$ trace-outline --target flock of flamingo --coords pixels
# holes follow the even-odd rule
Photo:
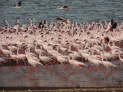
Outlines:
[[[18,19],[15,26],[0,27],[0,65],[3,65],[9,63],[16,62],[16,64],[21,64],[23,61],[23,64],[28,65],[34,66],[39,65],[44,65],[65,64],[70,64],[77,67],[86,67],[90,65],[109,67],[116,67],[118,66],[111,62],[113,61],[118,62],[123,62],[123,47],[122,49],[123,43],[123,23],[114,23],[112,19],[111,23],[106,21],[97,23],[98,22],[79,23],[68,20],[64,20],[60,18],[57,18],[63,21],[61,21],[49,22],[45,20],[40,22],[39,24],[33,24],[32,20],[30,18],[29,20],[29,24],[27,25],[22,25]]]

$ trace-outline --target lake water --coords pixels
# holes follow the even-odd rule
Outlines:
[[[6,19],[12,26],[15,22],[15,20],[18,16],[19,17],[21,22],[25,24],[26,23],[28,18],[33,18],[34,22],[38,22],[43,19],[46,19],[50,21],[54,21],[57,16],[63,16],[70,19],[78,22],[95,21],[104,20],[108,20],[112,18],[113,18],[118,21],[122,21],[123,19],[123,0],[23,0],[22,4],[23,8],[14,8],[16,4],[17,0],[0,0],[0,25],[4,25],[4,20]],[[66,5],[73,9],[69,11],[59,10],[55,9],[63,6]]]
[[[112,18],[116,20],[117,21],[122,21],[123,19],[123,0],[23,0],[22,4],[23,8],[15,8],[16,0],[0,0],[0,26],[4,24],[4,20],[8,20],[8,21],[12,26],[15,22],[15,20],[18,16],[23,24],[26,24],[28,18],[33,18],[34,22],[38,22],[43,19],[47,19],[49,21],[55,21],[56,16],[63,16],[70,19],[74,21],[81,22],[94,21],[105,20],[109,20]],[[122,84],[123,86],[123,64],[119,65],[119,66],[117,70],[109,70],[104,68],[101,72],[96,70],[99,70],[97,69],[93,69],[95,70],[91,72],[87,72],[87,69],[78,69],[79,72],[73,72],[69,66],[68,69],[63,68],[63,65],[55,66],[49,66],[49,70],[47,70],[47,68],[43,66],[39,68],[38,72],[27,72],[28,68],[29,67],[17,67],[19,68],[11,67],[0,67],[0,81],[1,79],[0,86],[6,87],[4,86],[16,86],[14,87],[21,86],[41,86],[39,87],[46,86],[70,86],[91,87],[98,86],[102,87],[107,86],[117,86]],[[69,11],[59,10],[55,9],[65,5],[69,5],[68,6],[73,9]],[[65,81],[65,77],[67,78]]]

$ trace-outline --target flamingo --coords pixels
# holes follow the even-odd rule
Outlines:
[[[28,20],[29,20],[29,25],[32,26],[33,26],[33,21],[30,17]]]
[[[107,60],[112,61],[110,60],[115,60],[118,56],[115,55],[110,52],[103,52],[103,60]]]
[[[114,33],[108,30],[110,32],[104,32],[105,28],[104,29],[102,24],[98,25],[97,23],[91,23],[79,24],[76,22],[71,22],[70,25],[64,25],[64,19],[62,18],[59,20],[63,20],[63,22],[58,21],[56,22],[46,23],[46,21],[44,21],[45,27],[42,29],[36,29],[36,25],[32,26],[32,22],[30,19],[30,25],[29,25],[24,28],[28,28],[28,30],[24,32],[18,32],[20,23],[16,23],[16,25],[15,29],[18,31],[16,36],[14,33],[10,34],[11,33],[4,34],[6,33],[0,34],[0,38],[3,39],[0,44],[0,52],[1,56],[5,56],[7,59],[11,58],[15,60],[27,59],[30,65],[36,66],[37,64],[41,64],[41,65],[52,61],[55,60],[60,63],[69,63],[76,66],[82,65],[86,65],[86,63],[84,64],[82,60],[83,60],[83,58],[88,62],[97,66],[102,65],[106,67],[116,67],[115,65],[110,62],[119,57],[119,60],[122,60],[122,48],[119,47],[115,45],[115,44],[111,46],[110,42],[112,41],[114,42],[123,40],[122,39],[122,33],[120,28],[119,33],[117,32]],[[20,49],[16,46],[7,45],[10,44],[16,44],[20,46],[22,49],[22,42],[32,47],[32,52],[27,46],[26,49],[27,49],[23,54],[19,53],[17,49]],[[116,28],[114,27],[113,26],[114,22],[110,22],[109,28]],[[3,44],[4,44],[9,48],[5,49],[4,50]],[[88,28],[88,26],[93,26],[93,27],[90,31]],[[13,50],[17,51],[17,55],[11,52],[11,51],[15,52]],[[29,30],[31,30],[33,34],[30,34]],[[105,49],[109,48],[112,50],[107,50]],[[4,29],[4,30],[8,29],[9,28],[8,27]],[[10,27],[9,30],[11,30],[12,29]],[[18,38],[19,39],[14,39],[14,38]],[[102,43],[101,39],[102,40],[104,41]],[[14,30],[13,26],[12,30]],[[101,59],[97,58],[100,57]],[[36,41],[36,43],[33,42]],[[114,34],[117,33],[116,35]],[[24,34],[26,35],[21,35]],[[115,37],[118,36],[120,37]]]
[[[15,46],[12,45],[7,47],[13,51],[19,49]]]
[[[114,30],[117,26],[117,23],[113,21],[115,20],[111,19],[112,30],[113,28]]]
[[[25,54],[26,54],[26,58],[27,58],[29,64],[35,67],[37,65],[42,65],[40,62],[40,60],[35,54],[30,52],[30,48],[28,48],[28,49]]]
[[[106,61],[102,61],[101,64],[107,68],[111,67],[115,68],[118,67],[110,62]]]
[[[12,50],[10,55],[11,59],[18,61],[19,60],[23,60],[23,61],[27,59],[25,54],[19,54],[18,52],[19,48],[18,46],[17,52],[16,56],[15,54],[12,54]]]
[[[93,63],[91,64],[97,65],[97,66],[101,64],[101,62],[102,61],[98,60],[92,56],[88,54],[81,51],[79,51],[82,57],[86,59],[84,60],[88,60],[88,62]]]
[[[107,28],[106,31],[113,31],[113,29],[116,29],[117,25],[116,21],[115,23],[113,19],[111,19],[110,23],[109,23]]]
[[[42,62],[44,64],[48,63],[52,61],[53,61],[53,57],[49,56],[39,56],[40,62]]]
[[[3,55],[7,57],[9,57],[11,52],[9,51],[11,50],[3,49],[2,45],[0,45],[0,51],[2,54]]]
[[[59,55],[55,57],[59,63],[68,63],[68,57],[67,56]]]
[[[69,59],[69,63],[72,65],[80,67],[87,66],[87,65],[77,60],[75,60],[71,59],[70,61]]]
[[[81,59],[81,54],[75,51],[73,51],[73,52],[69,54],[69,56],[71,59],[75,59],[76,60]]]
[[[119,56],[119,59],[122,63],[123,61],[123,57],[122,59],[121,54],[117,55]]]

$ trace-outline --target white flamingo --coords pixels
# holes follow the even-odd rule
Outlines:
[[[112,67],[116,68],[117,66],[108,61],[102,61],[101,64],[107,68]]]
[[[59,63],[68,63],[68,57],[67,56],[59,55],[55,57]]]
[[[30,48],[28,48],[28,49],[25,54],[26,54],[26,57],[28,61],[28,63],[35,67],[37,65],[41,65],[40,60],[35,54],[30,52]]]
[[[120,52],[119,54],[118,57],[119,55],[119,59],[122,63],[123,61],[123,57],[122,59]]]
[[[9,57],[11,52],[10,51],[10,50],[5,49],[1,46],[3,45],[0,45],[0,51],[2,54],[3,55],[7,57]]]
[[[39,56],[40,62],[43,62],[41,63],[45,64],[49,62],[53,61],[53,58],[49,56]]]
[[[81,51],[79,51],[82,57],[86,59],[84,60],[87,60],[91,63],[95,65],[100,65],[102,63],[100,62],[102,61],[98,60],[92,56],[88,54]]]
[[[11,59],[18,61],[21,60],[26,60],[26,55],[24,54],[20,54],[18,53],[19,47],[17,49],[17,54],[15,55],[16,54],[12,54],[12,50],[10,55]]]
[[[114,57],[115,58],[119,57],[119,58],[122,62],[122,49],[115,45],[111,46],[110,43],[101,43],[101,41],[105,36],[109,36],[111,39],[111,41],[121,41],[123,37],[122,36],[123,32],[122,31],[121,33],[122,29],[119,29],[119,32],[104,32],[105,28],[103,28],[103,25],[99,25],[98,27],[97,23],[94,23],[93,28],[92,30],[88,30],[88,26],[93,25],[88,23],[78,25],[78,23],[72,23],[69,25],[65,25],[61,22],[58,22],[46,23],[46,28],[40,29],[36,29],[35,30],[36,26],[35,24],[32,28],[32,20],[30,20],[30,25],[26,26],[26,28],[28,28],[34,33],[34,31],[36,31],[35,34],[30,34],[29,31],[29,29],[27,32],[17,32],[18,35],[15,35],[15,33],[11,34],[10,33],[6,34],[0,34],[0,38],[3,39],[0,44],[0,54],[2,54],[8,58],[10,57],[16,60],[24,59],[27,58],[30,63],[31,64],[35,66],[35,65],[40,64],[40,61],[45,63],[50,62],[52,62],[52,59],[54,59],[61,63],[67,62],[72,64],[74,65],[78,65],[83,62],[79,59],[77,58],[84,58],[89,61],[88,62],[93,64],[96,65],[103,65],[106,67],[112,67],[110,66],[116,67],[110,61],[109,63],[110,59],[112,62]],[[8,44],[15,44],[18,42],[19,47],[22,47],[21,43],[24,42],[25,44],[29,44],[32,46],[34,46],[34,52],[32,52],[29,50],[25,52],[26,55],[18,53],[17,55],[11,53],[10,50],[6,49],[4,49],[3,44],[7,45]],[[8,48],[12,50],[12,49],[16,51],[17,47],[15,46],[8,46]],[[111,48],[111,51],[105,50],[106,46],[110,46],[108,47]],[[55,45],[58,44],[58,47],[55,49],[53,49],[54,44]],[[15,27],[16,30],[19,31],[19,23],[18,26]],[[33,43],[33,42],[35,39],[38,43],[37,42],[35,46]],[[38,45],[43,46],[42,48],[38,48],[37,44]],[[103,59],[101,60],[99,59],[95,56],[98,56]],[[26,37],[23,35],[20,34],[24,34],[28,36]],[[74,35],[70,35],[74,32],[75,32]],[[93,53],[89,54],[90,51],[91,53],[93,49]],[[42,35],[41,37],[40,33],[44,33]],[[8,28],[3,29],[6,30],[8,29]],[[96,55],[94,51],[98,52],[96,53]],[[19,39],[14,39],[14,38],[18,38]],[[75,47],[75,49],[71,48],[74,47]],[[9,28],[9,30],[11,30],[11,28]],[[22,40],[22,36],[24,37]],[[11,36],[11,40],[9,39]],[[52,43],[49,45],[47,44]],[[78,41],[76,40],[77,38],[78,40]],[[76,53],[73,52],[76,51]],[[83,41],[85,40],[86,42]],[[81,54],[76,54],[79,53]],[[98,36],[98,40],[97,38]],[[84,47],[85,45],[85,49]]]
[[[72,65],[80,67],[87,66],[87,65],[77,60],[75,60],[71,59],[70,61],[69,59],[69,63]]]

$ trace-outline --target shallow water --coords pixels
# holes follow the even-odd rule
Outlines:
[[[123,9],[122,11],[123,5],[123,0],[23,0],[22,6],[24,7],[22,8],[14,8],[16,3],[16,0],[0,0],[0,25],[5,25],[4,21],[6,18],[11,25],[12,25],[15,23],[15,19],[18,17],[19,17],[22,23],[27,23],[27,19],[29,18],[33,18],[34,22],[37,22],[41,20],[42,19],[46,19],[50,21],[54,21],[57,15],[58,16],[63,16],[70,19],[78,22],[93,21],[104,20],[108,20],[111,18],[113,18],[118,21],[122,21],[123,19]],[[69,11],[60,10],[56,10],[56,8],[57,8],[65,5],[69,5],[68,6],[73,9]]]
[[[82,68],[73,67],[69,65],[65,65],[59,64],[61,65],[46,66],[37,66],[36,68],[27,66],[5,67],[0,67],[0,79],[1,79],[0,83],[0,87],[118,87],[123,85],[123,79],[122,81],[123,75],[123,64],[119,65],[117,69],[109,68],[107,69],[103,67],[100,68],[100,66],[98,67],[91,67],[90,66],[91,70],[87,68],[82,67]]]

